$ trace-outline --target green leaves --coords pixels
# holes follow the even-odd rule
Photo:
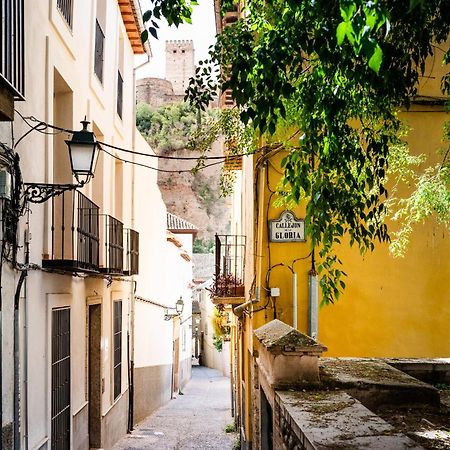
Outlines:
[[[177,27],[182,23],[192,24],[192,7],[198,5],[198,0],[151,0],[151,9],[144,12],[143,17],[144,24],[148,27],[148,33],[146,29],[141,35],[141,40],[144,44],[149,38],[149,33],[156,39],[158,39],[158,35],[157,30],[159,26],[158,22],[164,17],[169,25],[174,25]]]
[[[283,176],[277,191],[285,204],[302,203],[306,205],[305,225],[312,247],[317,250],[323,303],[335,302],[345,287],[345,274],[336,255],[337,248],[345,242],[344,236],[363,253],[374,249],[377,242],[390,242],[385,220],[387,202],[386,176],[390,150],[398,142],[402,127],[395,112],[415,95],[420,71],[428,57],[433,56],[435,45],[443,45],[449,35],[450,23],[448,0],[426,0],[410,3],[414,8],[411,12],[403,0],[317,0],[313,2],[252,0],[246,3],[244,16],[217,37],[217,45],[211,50],[209,64],[203,64],[190,84],[186,97],[200,108],[205,107],[215,94],[214,74],[204,67],[220,65],[218,85],[222,93],[226,90],[234,99],[238,116],[255,135],[270,143],[276,137],[291,134],[286,130],[301,130],[302,138],[284,142],[287,154],[282,162]],[[442,87],[450,92],[450,75],[443,79]]]
[[[374,71],[374,72],[379,73],[383,57],[383,53],[381,48],[377,43],[368,62],[369,67]]]
[[[380,69],[383,57],[382,49],[377,41],[376,34],[387,21],[386,11],[375,1],[353,0],[340,0],[340,10],[343,21],[337,26],[336,33],[337,44],[341,46],[346,38],[353,48],[355,55],[359,56],[362,50],[368,61],[368,65],[374,72],[378,73]]]

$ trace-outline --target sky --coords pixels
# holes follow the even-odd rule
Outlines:
[[[215,44],[215,33],[216,35],[214,12],[214,0],[200,0],[198,6],[195,6],[193,10],[192,25],[185,24],[181,25],[177,28],[173,26],[169,27],[163,18],[160,22],[160,28],[158,32],[158,40],[154,39],[150,34],[150,44],[153,56],[149,64],[137,70],[137,78],[152,77],[165,78],[165,41],[170,40],[189,39],[194,41],[195,59],[196,63],[200,60],[205,59],[208,55],[209,46]],[[150,0],[140,0],[141,8],[143,13],[150,8],[151,3]],[[136,61],[136,65],[146,60],[146,56],[142,56]]]

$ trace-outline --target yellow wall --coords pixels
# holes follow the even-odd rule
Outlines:
[[[361,256],[357,248],[351,248],[345,240],[337,252],[348,275],[345,292],[336,304],[319,309],[319,340],[329,348],[326,356],[392,357],[448,357],[450,353],[450,240],[448,231],[432,219],[416,226],[405,258],[392,258],[386,245],[377,245],[373,253]],[[250,309],[250,314],[236,320],[245,331],[234,336],[238,357],[238,378],[235,382],[238,414],[242,414],[241,403],[241,378],[246,382],[245,406],[246,440],[252,442],[252,409],[258,405],[252,405],[251,378],[252,358],[257,357],[257,346],[253,339],[253,331],[276,317],[289,325],[293,325],[292,268],[297,274],[297,321],[299,331],[307,333],[308,305],[308,274],[311,269],[310,242],[300,243],[268,243],[268,221],[278,218],[284,208],[274,207],[275,189],[282,175],[280,164],[285,154],[279,153],[272,156],[266,164],[258,163],[259,155],[245,158],[242,172],[238,173],[233,202],[233,233],[247,235],[245,283],[247,299],[260,299]],[[429,106],[414,105],[409,112],[402,113],[402,118],[411,128],[408,139],[410,149],[413,154],[426,154],[428,158],[423,167],[431,166],[440,161],[436,151],[442,147],[442,125],[450,116],[442,111],[442,106]],[[425,76],[420,81],[420,94],[424,96],[440,96],[439,81],[446,68],[431,64],[427,74],[433,69],[437,77]],[[278,286],[281,295],[275,301],[275,310],[267,289]],[[293,210],[298,218],[305,218],[305,206],[301,205]],[[397,224],[389,224],[390,230],[394,231]]]
[[[348,275],[345,293],[336,304],[324,307],[319,311],[319,340],[329,348],[328,356],[431,357],[448,356],[450,352],[450,328],[447,321],[450,316],[450,242],[447,231],[430,219],[425,224],[416,226],[405,258],[393,258],[389,253],[386,245],[378,245],[373,253],[361,256],[357,248],[351,248],[345,242],[338,251]],[[252,267],[253,274],[247,271],[246,291],[250,291],[255,273],[254,286],[260,288],[260,302],[254,306],[252,330],[275,318],[266,287],[279,287],[281,295],[276,300],[276,318],[293,325],[292,304],[292,275],[289,269],[295,260],[307,256],[310,251],[309,243],[268,243],[268,220],[277,219],[283,210],[272,205],[277,196],[273,193],[280,178],[280,163],[284,153],[279,153],[271,158],[268,164],[259,165],[247,158],[240,195],[246,194],[242,201],[242,213],[244,217],[251,217],[247,209],[253,210],[254,221],[243,220],[243,232],[248,237],[247,265]],[[439,159],[435,151],[442,146],[442,123],[450,117],[435,107],[414,106],[413,111],[403,114],[403,118],[412,128],[408,138],[412,153],[426,153],[430,155],[425,165],[431,165]],[[307,332],[308,298],[308,273],[311,268],[311,258],[296,261],[293,268],[298,275],[298,327],[300,331]],[[299,207],[294,210],[297,217],[304,217],[304,207]],[[248,174],[253,174],[252,187],[248,179]],[[252,291],[253,297],[257,296],[257,288]],[[251,336],[247,348],[252,349]],[[271,267],[267,284],[266,277]],[[268,304],[267,308],[256,311]]]

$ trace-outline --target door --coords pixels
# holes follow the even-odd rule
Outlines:
[[[71,406],[70,402],[71,392],[71,376],[70,347],[70,308],[56,308],[52,310],[52,323],[51,356],[52,363],[51,374],[51,450],[70,450],[71,420]]]
[[[89,305],[88,316],[88,331],[89,335],[88,340],[88,359],[89,357],[88,365],[89,369],[88,373],[89,377],[88,397],[89,407],[89,444],[91,448],[102,448],[101,429],[101,404],[102,386],[101,363],[101,304]]]

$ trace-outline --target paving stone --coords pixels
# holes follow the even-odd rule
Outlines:
[[[232,422],[230,407],[230,379],[222,376],[218,371],[200,366],[193,366],[192,378],[183,390],[183,394],[156,411],[138,425],[133,432],[122,439],[114,446],[113,450],[140,450],[144,449],[161,450],[232,450],[235,441],[236,433],[225,433],[225,427]]]

